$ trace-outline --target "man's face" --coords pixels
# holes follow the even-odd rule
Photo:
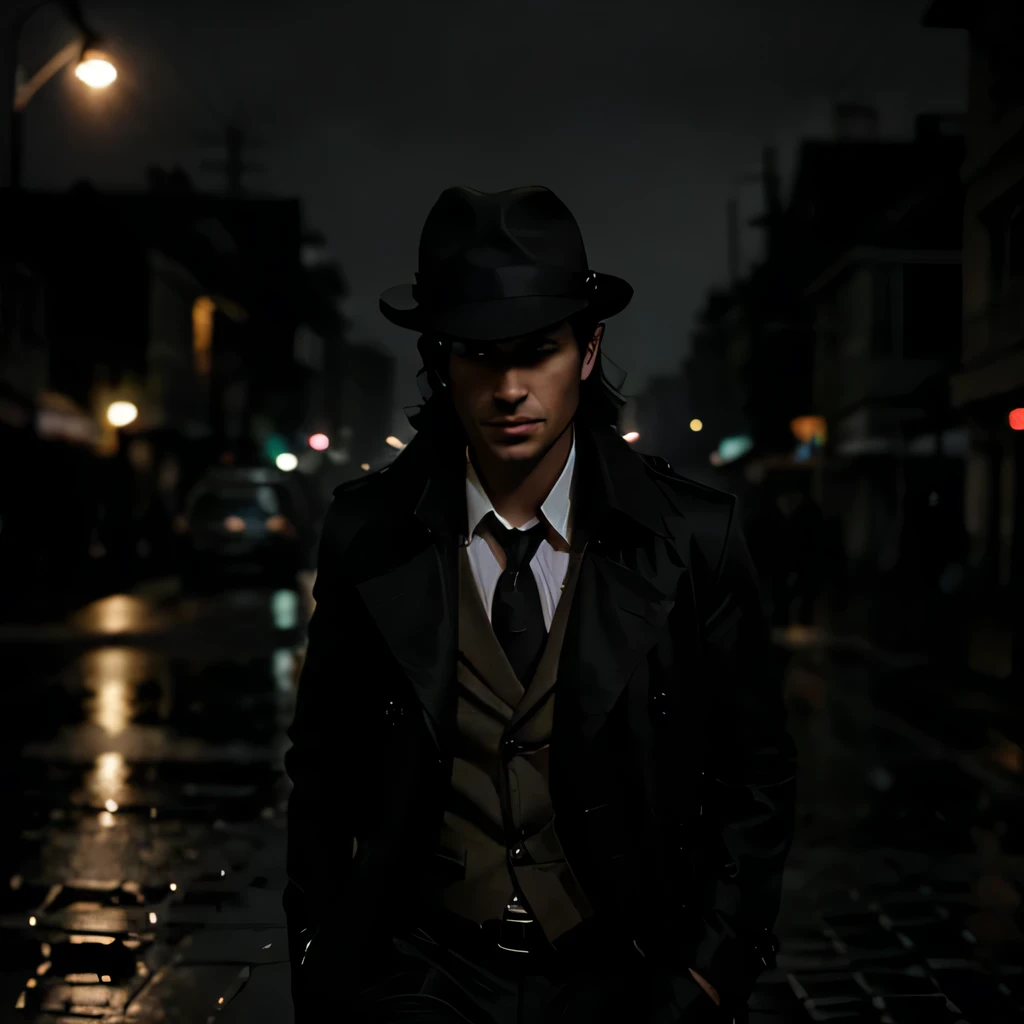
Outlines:
[[[603,329],[600,325],[582,354],[569,323],[553,330],[498,343],[453,342],[449,368],[449,388],[454,407],[473,450],[507,462],[537,460],[546,452],[568,426],[578,408],[580,383],[591,374]]]

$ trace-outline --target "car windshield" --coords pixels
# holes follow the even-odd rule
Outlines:
[[[205,492],[196,499],[191,515],[195,521],[220,521],[232,515],[247,520],[264,520],[271,516],[288,514],[288,505],[285,494],[278,488],[268,486],[228,488]]]

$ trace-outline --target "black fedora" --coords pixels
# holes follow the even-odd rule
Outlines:
[[[446,189],[431,209],[421,233],[415,284],[392,287],[379,296],[381,313],[394,324],[424,333],[435,332],[457,339],[495,341],[524,335],[559,323],[586,310],[600,320],[622,311],[632,298],[633,288],[623,279],[590,271],[579,226],[570,211],[555,194],[543,186],[526,186],[490,194],[459,186]]]

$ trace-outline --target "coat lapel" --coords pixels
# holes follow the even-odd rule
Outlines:
[[[593,428],[578,435],[587,439],[583,452],[589,471],[588,485],[581,493],[582,527],[589,537],[559,666],[559,689],[574,691],[573,705],[580,715],[579,726],[588,741],[593,739],[616,704],[636,667],[651,649],[675,604],[675,593],[687,569],[685,548],[676,549],[682,519],[643,469],[642,464],[614,432]]]
[[[584,558],[559,669],[560,691],[563,687],[576,690],[576,701],[582,714],[582,728],[587,740],[593,738],[614,706],[637,665],[653,645],[675,603],[671,593],[662,592],[643,575],[604,555],[598,550],[589,550]]]
[[[387,567],[356,584],[361,598],[392,653],[410,681],[423,710],[427,728],[439,748],[444,748],[451,733],[457,643],[458,606],[457,593],[457,559],[465,508],[459,516],[457,468],[453,460],[439,460],[428,438],[420,433],[387,470],[392,485],[387,496],[391,507],[381,510],[381,522],[368,526],[386,531],[379,541],[366,540],[388,556]]]
[[[358,583],[357,588],[365,605],[397,661],[408,677],[424,710],[427,726],[436,743],[441,747],[447,726],[445,708],[455,670],[454,624],[457,619],[457,610],[451,603],[447,544],[428,542],[419,551],[382,574]]]

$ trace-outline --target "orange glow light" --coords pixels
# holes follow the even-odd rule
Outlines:
[[[1011,428],[1016,431],[1024,430],[1024,408],[1016,408],[1009,413],[1009,424]]]
[[[290,536],[294,532],[290,521],[285,517],[280,515],[276,515],[268,518],[265,525],[268,532],[285,534]]]
[[[824,417],[813,415],[805,415],[793,419],[790,424],[793,435],[800,442],[808,444],[816,440],[823,445],[827,436],[827,426]]]

